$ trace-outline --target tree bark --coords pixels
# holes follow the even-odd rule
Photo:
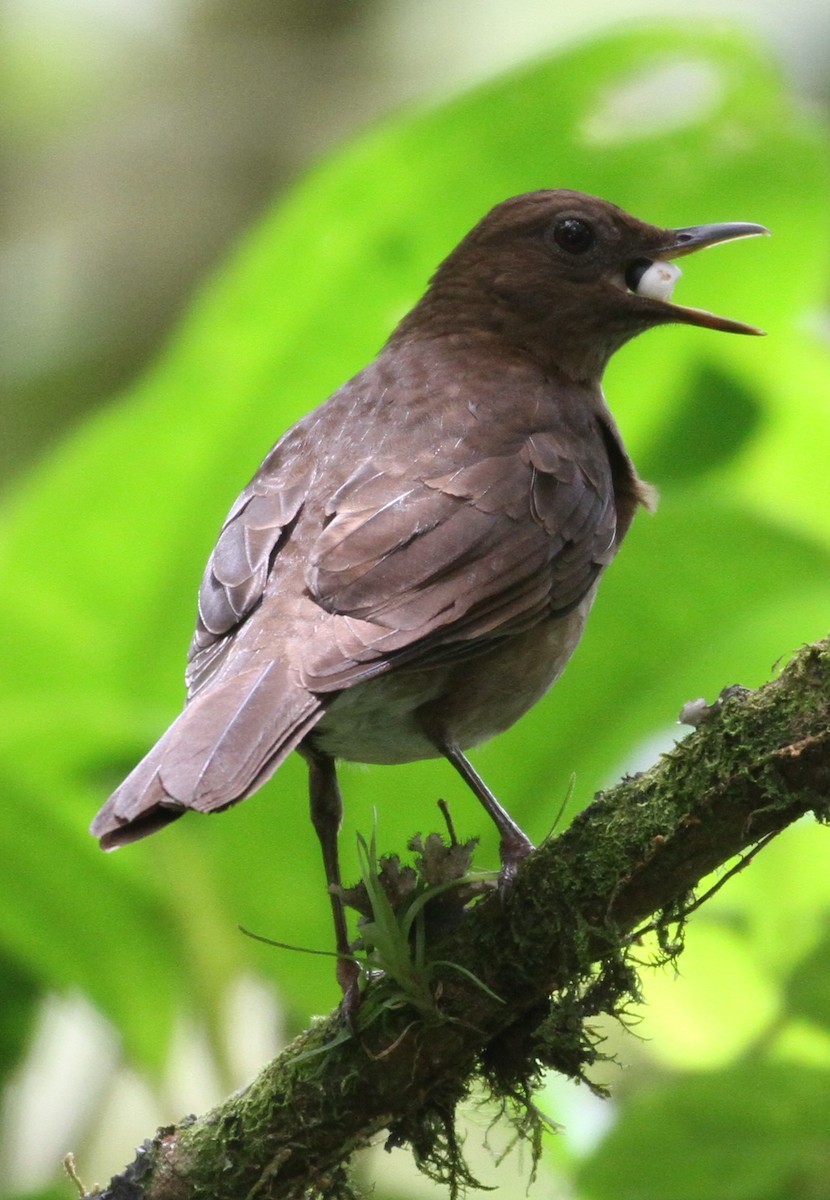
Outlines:
[[[507,895],[494,894],[466,909],[458,927],[428,949],[431,1004],[415,1010],[388,977],[369,984],[352,1033],[338,1012],[303,1033],[249,1085],[205,1115],[159,1131],[101,1194],[109,1200],[262,1200],[350,1194],[345,1169],[353,1152],[387,1130],[389,1147],[409,1144],[423,1167],[452,1186],[464,1182],[464,1168],[453,1134],[454,1105],[481,1079],[498,1097],[529,1102],[534,1077],[547,1065],[578,1076],[597,1055],[583,1022],[599,1011],[618,1011],[638,988],[631,954],[640,924],[654,916],[665,947],[675,940],[695,890],[703,878],[811,811],[822,821],[830,820],[830,640],[804,648],[776,679],[751,694],[740,689],[704,712],[700,726],[650,769],[597,796],[563,834],[549,840],[523,862]]]

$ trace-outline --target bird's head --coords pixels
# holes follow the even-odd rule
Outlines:
[[[758,334],[762,331],[740,322],[674,303],[671,295],[680,272],[673,260],[719,242],[768,233],[762,225],[743,223],[723,223],[668,229],[645,224],[607,201],[565,189],[532,192],[508,199],[491,210],[442,263],[423,302],[424,316],[446,329],[470,327],[489,329],[574,378],[599,378],[610,356],[627,340],[650,327],[668,323],[683,323],[732,333]]]

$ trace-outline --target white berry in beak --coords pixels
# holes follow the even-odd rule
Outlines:
[[[670,302],[676,282],[683,272],[672,262],[642,260],[630,267],[625,279],[634,293],[660,302]]]

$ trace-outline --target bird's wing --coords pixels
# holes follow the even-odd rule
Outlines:
[[[320,718],[321,702],[304,688],[278,654],[269,659],[244,657],[234,663],[234,669],[220,673],[238,630],[258,608],[270,582],[280,573],[276,558],[302,510],[310,484],[306,458],[292,452],[293,440],[299,436],[292,431],[274,448],[232,508],[205,571],[199,595],[199,616],[188,658],[187,680],[190,698],[183,712],[108,800],[93,823],[92,831],[106,849],[140,838],[180,816],[185,810],[217,811],[239,801],[263,783]]]
[[[327,691],[349,686],[395,664],[417,665],[472,653],[526,627],[549,613],[566,613],[583,598],[615,551],[616,512],[610,466],[597,432],[596,452],[588,454],[581,445],[569,454],[555,434],[545,431],[518,440],[511,452],[471,461],[439,475],[363,463],[329,501],[326,525],[311,552],[305,584],[316,603],[337,618],[323,626],[303,657],[303,681],[311,691]]]
[[[309,484],[302,457],[285,452],[286,438],[270,452],[252,481],[240,495],[229,513],[205,569],[199,592],[197,624],[188,654],[186,680],[190,697],[202,689],[216,674],[233,639],[229,636],[246,620],[261,601],[280,549],[303,507]]]

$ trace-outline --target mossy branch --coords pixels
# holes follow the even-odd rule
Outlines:
[[[545,1064],[578,1076],[594,1054],[583,1021],[598,1010],[617,1011],[637,988],[629,957],[632,936],[642,922],[657,913],[658,926],[680,920],[702,878],[812,810],[820,820],[830,819],[830,640],[803,649],[777,679],[752,693],[738,692],[708,712],[699,728],[649,770],[596,797],[563,834],[550,840],[524,862],[507,897],[491,896],[468,909],[460,926],[430,949],[434,1013],[403,1005],[392,981],[383,978],[370,985],[352,1037],[337,1013],[307,1030],[250,1084],[205,1115],[160,1131],[142,1147],[136,1160],[104,1189],[106,1200],[264,1200],[350,1194],[344,1170],[352,1153],[386,1131],[389,1146],[409,1144],[419,1160],[453,1185],[468,1183],[454,1138],[453,1110],[475,1079],[483,1079],[502,1097],[529,1098],[534,1075]]]

